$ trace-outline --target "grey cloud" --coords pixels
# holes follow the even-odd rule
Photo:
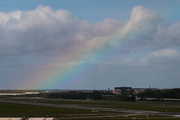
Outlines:
[[[180,25],[178,22],[174,24],[170,25],[164,25],[162,17],[159,13],[150,10],[142,6],[137,6],[132,9],[131,16],[130,20],[127,23],[123,24],[119,21],[107,18],[102,22],[95,24],[88,21],[81,20],[73,16],[69,11],[65,10],[61,10],[53,11],[51,7],[45,6],[38,6],[35,10],[27,11],[16,11],[8,13],[0,13],[0,18],[2,18],[0,21],[0,54],[52,54],[61,54],[70,52],[81,51],[88,51],[91,49],[98,49],[104,46],[110,45],[108,49],[117,46],[121,47],[120,52],[125,54],[132,51],[141,50],[149,50],[160,49],[164,47],[179,46],[180,42],[179,38]],[[109,43],[113,35],[115,40],[113,40]]]
[[[138,66],[147,67],[152,66],[150,67],[155,66],[155,67],[158,66],[169,66],[169,65],[171,66],[176,65],[174,66],[179,65],[180,65],[179,63],[180,57],[180,52],[174,49],[170,49],[169,48],[165,49],[154,51],[143,57],[141,59],[137,61],[136,65]]]
[[[23,11],[17,11],[9,13],[1,13],[0,16],[2,18],[0,22],[0,34],[1,38],[0,43],[0,54],[22,54],[39,53],[43,54],[56,52],[56,54],[66,51],[77,51],[72,49],[77,47],[75,46],[79,46],[79,48],[86,49],[87,46],[82,45],[87,45],[87,41],[91,40],[97,37],[102,37],[110,35],[113,32],[119,27],[121,23],[117,21],[109,19],[105,19],[105,21],[97,24],[97,25],[90,22],[81,20],[72,16],[70,12],[66,10],[61,10],[53,11],[51,7],[45,6],[38,6],[35,10],[22,12]],[[98,41],[97,42],[98,45]]]
[[[161,47],[176,47],[178,46],[179,48],[180,44],[180,22],[177,22],[171,25],[161,25],[157,27],[157,32],[155,36],[154,35],[153,44],[154,44]]]
[[[160,14],[154,11],[152,11],[142,6],[137,6],[135,7],[134,7],[131,13],[131,17],[129,21],[122,27],[116,32],[115,39],[112,43],[113,46],[117,46],[121,47],[120,52],[125,54],[133,51],[142,50],[156,50],[165,48],[178,46],[179,48],[180,42],[180,24],[179,22],[171,24],[168,25],[164,23],[163,18]]]

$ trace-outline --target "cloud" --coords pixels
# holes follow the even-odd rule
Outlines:
[[[180,45],[180,33],[179,35],[180,27],[180,22],[177,22],[172,24],[168,24],[163,21],[163,16],[157,12],[156,11],[152,11],[142,6],[137,6],[132,9],[130,20],[116,31],[114,38],[111,43],[111,46],[115,47],[119,47],[119,52],[127,54],[128,53],[133,51],[144,50],[153,50],[164,49],[170,47],[179,47]]]
[[[117,32],[115,38],[114,45],[118,45],[120,44],[121,46],[125,44],[124,43],[130,42],[135,43],[130,45],[132,49],[133,48],[135,49],[139,48],[142,48],[143,46],[147,46],[150,41],[152,40],[153,36],[156,32],[156,29],[158,25],[162,22],[162,16],[156,12],[154,11],[152,11],[142,6],[137,6],[132,9],[131,16],[130,20],[123,26],[125,27],[120,28]]]
[[[142,6],[137,6],[132,9],[130,20],[124,24],[117,20],[106,18],[101,22],[94,24],[88,21],[82,20],[73,16],[69,11],[64,9],[55,11],[49,6],[43,6],[39,5],[35,10],[27,11],[15,11],[7,13],[0,12],[0,34],[1,38],[0,43],[0,55],[22,54],[47,55],[57,55],[70,54],[69,56],[73,54],[88,54],[92,51],[109,49],[113,49],[119,47],[119,52],[124,53],[128,53],[133,51],[142,50],[155,50],[175,46],[179,46],[180,44],[179,36],[178,31],[180,31],[180,22],[170,25],[166,25],[163,23],[163,19],[161,15],[155,11],[152,11]],[[109,48],[101,49],[105,46],[109,46]]]
[[[0,21],[0,34],[1,38],[0,45],[0,54],[54,54],[68,52],[81,51],[85,52],[90,50],[88,49],[98,49],[107,41],[107,37],[115,31],[122,24],[118,21],[110,19],[106,19],[102,22],[95,24],[88,21],[81,20],[75,17],[67,10],[61,10],[53,11],[52,7],[47,6],[43,6],[39,5],[35,10],[27,11],[17,11],[6,13],[0,13],[0,18],[2,18]]]
[[[147,68],[153,66],[166,66],[175,64],[175,65],[179,64],[180,57],[178,50],[171,48],[180,46],[179,34],[180,28],[180,21],[172,24],[168,24],[163,21],[163,17],[156,11],[152,11],[142,6],[135,6],[132,10],[130,20],[125,23],[121,23],[119,20],[115,20],[108,18],[106,18],[102,21],[96,24],[89,21],[83,20],[73,16],[72,13],[67,10],[63,9],[55,11],[49,6],[43,6],[39,5],[35,10],[25,11],[15,11],[6,13],[0,12],[0,55],[1,64],[0,75],[3,76],[1,80],[7,80],[11,81],[12,78],[18,84],[23,81],[29,86],[32,79],[32,86],[36,80],[44,80],[51,76],[53,76],[54,72],[59,73],[71,67],[81,65],[89,64],[96,66],[94,67],[95,76],[90,77],[96,81],[100,71],[104,71],[99,74],[105,77],[103,78],[110,79],[112,76],[114,80],[126,74],[126,76],[130,77],[128,70],[136,77],[137,67],[143,71],[142,67]],[[152,51],[152,52],[144,56],[139,60],[130,56],[134,53],[145,50]],[[142,76],[141,71],[138,76]],[[40,79],[39,76],[45,77]],[[5,74],[7,70],[9,74]],[[129,52],[132,54],[128,56]]]
[[[158,47],[176,47],[178,46],[179,48],[180,44],[180,33],[179,35],[180,29],[180,22],[176,22],[176,23],[168,25],[160,25],[157,27],[157,31],[155,37],[154,35],[153,44],[156,45]]]
[[[178,62],[180,59],[180,52],[174,49],[170,49],[169,48],[165,49],[154,51],[143,57],[136,63],[136,65],[141,66],[152,66],[167,65],[171,64],[180,63]]]

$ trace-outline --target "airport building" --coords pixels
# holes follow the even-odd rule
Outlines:
[[[134,95],[134,91],[133,91],[132,87],[115,87],[113,91],[113,94],[120,95]]]

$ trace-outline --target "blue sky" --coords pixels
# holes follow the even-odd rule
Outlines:
[[[0,89],[23,89],[27,88],[32,89],[44,89],[48,88],[55,89],[106,89],[120,86],[145,87],[168,88],[179,87],[180,79],[179,71],[180,71],[180,22],[180,0],[131,0],[126,1],[120,0],[40,0],[0,0],[0,77]],[[69,73],[70,67],[73,76],[69,77]],[[63,78],[58,81],[57,78]],[[53,83],[50,87],[47,85]],[[79,71],[83,69],[83,73]]]
[[[162,14],[166,21],[170,22],[174,22],[180,20],[180,16],[177,14],[180,9],[180,1],[178,0],[132,0],[128,1],[122,0],[90,0],[92,1],[86,0],[68,0],[70,1],[64,0],[52,0],[54,1],[46,0],[7,0],[1,0],[0,3],[0,11],[4,12],[8,12],[12,11],[19,10],[25,11],[34,9],[39,5],[50,6],[55,10],[62,9],[66,9],[68,10],[76,17],[96,23],[100,21],[103,21],[104,18],[109,18],[121,20],[122,22],[126,22],[129,20],[131,11],[134,6],[141,5],[155,11],[157,11]]]

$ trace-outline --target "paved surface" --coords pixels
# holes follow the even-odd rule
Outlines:
[[[12,103],[19,104],[33,105],[42,106],[53,107],[68,108],[81,109],[90,110],[105,111],[112,112],[116,112],[125,113],[127,115],[154,115],[165,116],[180,117],[180,113],[174,112],[164,112],[152,111],[136,110],[121,109],[113,108],[109,108],[93,107],[89,107],[78,105],[63,105],[57,104],[41,103],[36,103],[32,102],[20,101],[4,100],[0,100],[0,102]]]

